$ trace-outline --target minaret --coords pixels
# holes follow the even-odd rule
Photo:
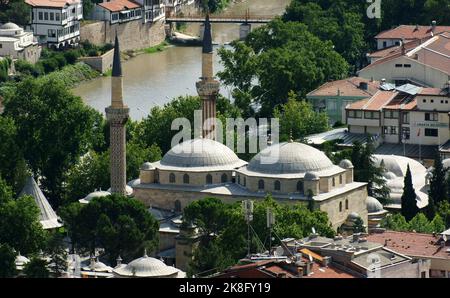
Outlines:
[[[110,178],[111,188],[111,193],[115,193],[125,195],[126,193],[126,136],[125,123],[127,122],[129,115],[129,108],[123,103],[122,94],[122,71],[120,57],[119,41],[116,33],[114,52],[114,56],[111,83],[111,106],[106,108],[106,116],[110,126],[110,170],[111,174]]]
[[[211,30],[211,26],[209,17],[209,13],[207,13],[204,28],[204,33],[202,55],[202,75],[199,82],[196,85],[198,93],[202,101],[202,120],[203,126],[202,130],[203,138],[216,139],[215,123],[216,111],[216,99],[220,89],[220,83],[214,79],[213,66],[213,51]],[[204,123],[208,121],[206,125]]]

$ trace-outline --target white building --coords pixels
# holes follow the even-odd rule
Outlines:
[[[31,28],[38,37],[40,42],[55,46],[57,48],[75,45],[77,45],[80,39],[80,21],[83,17],[83,11],[82,0],[25,0],[26,3],[31,6]]]
[[[144,21],[145,23],[152,22],[156,22],[160,20],[164,20],[165,18],[165,5],[164,0],[136,0],[136,2],[140,4],[143,8],[144,12]]]
[[[39,58],[41,53],[41,48],[38,43],[32,32],[27,32],[22,28],[13,23],[6,23],[0,27],[0,57],[9,57],[13,59],[22,59],[32,63],[36,63]]]
[[[143,9],[141,5],[136,2],[127,0],[105,0],[105,1],[96,5],[95,6],[91,16],[91,18],[97,20],[108,21],[112,24],[118,23],[122,23],[134,20],[142,19],[143,15]]]

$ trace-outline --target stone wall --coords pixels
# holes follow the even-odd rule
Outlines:
[[[123,51],[141,49],[157,45],[161,43],[166,39],[164,21],[160,20],[154,23],[142,23],[142,20],[134,20],[124,23],[111,24],[107,21],[101,21],[89,24],[83,25],[80,30],[80,35],[81,41],[88,41],[96,45],[102,45],[108,43],[113,43],[117,32],[119,39],[122,52]]]
[[[95,57],[83,57],[79,59],[80,61],[85,63],[92,67],[94,69],[102,73],[104,73],[110,69],[112,68],[114,54],[114,50],[110,50],[101,56]]]

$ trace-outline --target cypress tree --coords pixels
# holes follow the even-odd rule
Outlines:
[[[447,191],[446,172],[443,166],[441,158],[439,152],[436,152],[434,163],[434,168],[432,172],[432,177],[430,181],[429,201],[433,200],[432,204],[436,206],[441,202],[447,200]]]
[[[401,212],[402,214],[408,222],[419,212],[419,208],[417,206],[416,195],[412,182],[412,178],[410,168],[408,163],[408,165],[406,175],[404,181],[403,196],[402,194],[401,201]]]

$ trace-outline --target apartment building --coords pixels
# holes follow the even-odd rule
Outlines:
[[[80,39],[80,21],[83,17],[83,11],[82,0],[25,0],[25,3],[31,6],[31,27],[34,33],[39,39],[39,43],[46,43],[50,46],[58,48],[77,45]]]

